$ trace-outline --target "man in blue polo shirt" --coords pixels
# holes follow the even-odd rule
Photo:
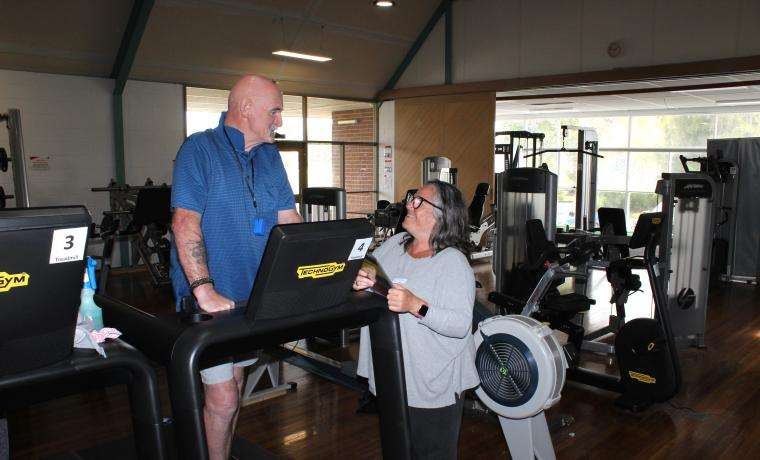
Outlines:
[[[233,308],[235,301],[248,300],[270,230],[276,224],[300,222],[301,218],[295,208],[294,198],[279,152],[273,143],[276,129],[282,125],[281,115],[283,104],[282,93],[273,81],[257,76],[246,76],[236,83],[230,92],[227,112],[223,113],[218,128],[191,135],[181,147],[175,160],[172,189],[172,228],[174,235],[171,258],[171,279],[177,302],[192,293],[203,310],[213,312]],[[201,371],[205,392],[204,419],[210,459],[227,459],[237,418],[244,375],[241,363],[230,362]]]

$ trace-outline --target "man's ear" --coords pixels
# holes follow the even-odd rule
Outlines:
[[[252,117],[253,113],[252,107],[253,105],[253,101],[249,98],[245,98],[243,102],[240,107],[241,116],[245,118],[249,118]]]

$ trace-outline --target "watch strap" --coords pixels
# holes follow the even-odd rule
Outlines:
[[[414,315],[418,318],[424,318],[426,315],[429,309],[428,305],[424,304],[422,304],[418,310]]]

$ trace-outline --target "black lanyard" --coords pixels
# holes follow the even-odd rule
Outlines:
[[[242,164],[238,156],[238,152],[231,140],[226,130],[226,126],[223,126],[223,131],[228,142],[233,152],[233,157],[234,157],[247,187],[251,196],[254,208],[257,208],[257,204],[254,192],[255,185],[254,184],[255,174],[255,170],[253,164],[253,155],[251,155],[251,173],[250,177],[244,169]]]

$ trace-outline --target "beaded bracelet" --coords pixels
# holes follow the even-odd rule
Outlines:
[[[211,283],[209,284],[215,285],[214,280],[208,277],[205,277],[197,279],[191,283],[189,287],[191,292],[196,288],[202,285]]]

